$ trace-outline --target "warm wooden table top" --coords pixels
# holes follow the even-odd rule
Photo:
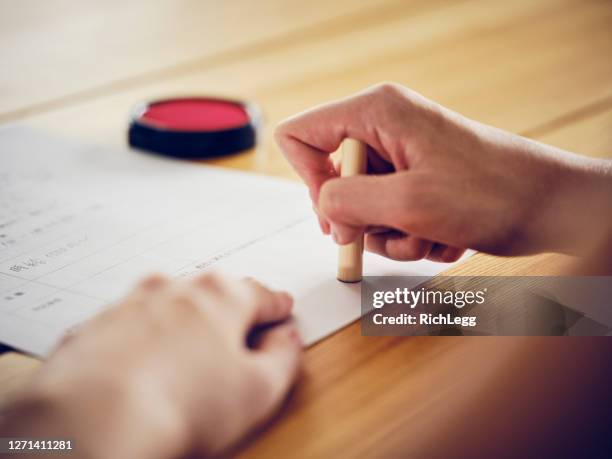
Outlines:
[[[588,155],[608,156],[612,151],[612,2],[593,0],[516,0],[509,2],[426,0],[310,1],[282,0],[215,2],[156,0],[92,2],[26,0],[0,3],[0,123],[20,121],[51,132],[110,146],[124,146],[127,111],[138,100],[178,94],[215,94],[252,99],[262,105],[267,121],[264,138],[258,150],[214,162],[223,166],[296,178],[272,143],[271,131],[277,120],[314,104],[344,95],[385,79],[400,82],[466,115],[497,126]],[[612,346],[604,339],[480,338],[442,337],[400,338],[363,338],[355,323],[306,351],[305,375],[280,415],[261,434],[243,444],[236,453],[244,457],[407,457],[441,457],[481,454],[518,444],[534,431],[541,433],[561,418],[565,425],[577,420],[602,376]],[[554,274],[573,261],[553,254],[512,260],[478,255],[452,272],[464,274]],[[0,402],[33,376],[39,362],[14,353],[0,355]]]

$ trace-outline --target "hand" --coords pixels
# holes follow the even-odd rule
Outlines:
[[[274,292],[251,280],[232,281],[213,275],[205,275],[192,281],[178,281],[155,276],[144,281],[121,303],[85,324],[66,340],[43,366],[34,383],[9,410],[0,429],[2,436],[17,435],[57,436],[76,439],[79,457],[150,458],[182,457],[190,453],[201,455],[215,454],[231,445],[264,420],[278,407],[295,379],[300,364],[301,348],[295,325],[287,323],[270,327],[252,348],[247,347],[247,336],[254,326],[286,320],[291,313],[292,298],[284,292]]]
[[[366,236],[366,249],[393,259],[414,260],[426,257],[433,260],[449,262],[457,260],[467,247],[494,254],[521,255],[547,251],[583,253],[589,241],[609,237],[612,232],[612,170],[609,162],[584,158],[470,120],[396,84],[381,84],[350,97],[314,108],[290,118],[277,126],[276,137],[279,146],[308,187],[324,233],[332,232],[335,240],[341,244],[348,243],[365,229],[378,228]],[[347,137],[363,141],[369,146],[368,165],[370,175],[339,179],[339,170],[329,157]]]

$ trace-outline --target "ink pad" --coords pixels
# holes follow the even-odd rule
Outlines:
[[[128,133],[129,144],[133,147],[179,158],[192,159],[201,159],[228,155],[252,148],[256,145],[256,133],[260,118],[258,108],[252,104],[233,100],[205,97],[189,97],[158,100],[140,105],[133,111]]]

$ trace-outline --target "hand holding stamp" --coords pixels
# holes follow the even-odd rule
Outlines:
[[[362,232],[353,242],[339,247],[339,257],[337,277],[340,281],[349,283],[360,282],[362,278],[362,265],[364,237]],[[343,142],[342,147],[341,170],[341,177],[345,177],[367,173],[367,145],[361,141],[347,138]]]

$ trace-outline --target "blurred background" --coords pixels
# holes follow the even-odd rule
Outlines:
[[[271,174],[293,175],[270,142],[270,130],[279,119],[320,102],[345,95],[382,80],[397,81],[475,119],[572,150],[599,156],[612,152],[612,4],[606,0],[526,0],[500,1],[448,0],[310,0],[209,1],[187,0],[52,0],[0,0],[0,123],[22,120],[48,130],[105,144],[124,145],[128,112],[136,102],[169,95],[198,94],[246,98],[260,104],[266,116],[266,131],[260,151],[221,162],[226,166],[254,168]]]

